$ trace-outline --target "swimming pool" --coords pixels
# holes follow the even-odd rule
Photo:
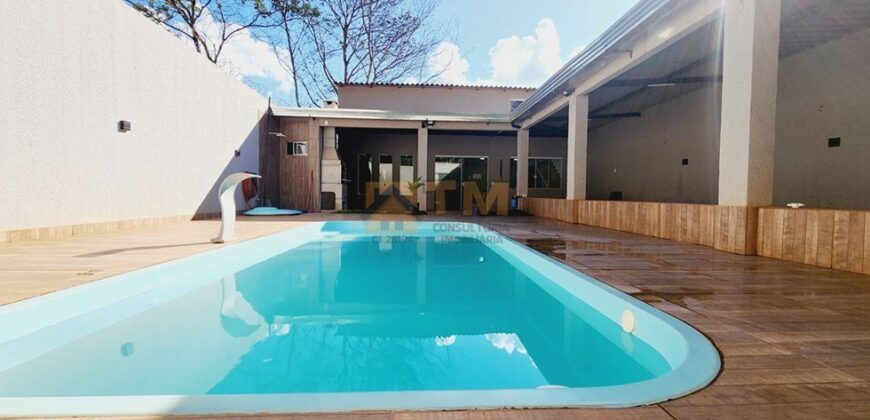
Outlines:
[[[560,406],[632,406],[657,402],[688,394],[708,384],[720,370],[718,353],[704,336],[680,321],[499,234],[475,224],[446,222],[319,222],[14,304],[0,307],[0,415],[96,415],[179,414]]]

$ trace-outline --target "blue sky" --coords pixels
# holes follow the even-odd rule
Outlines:
[[[449,83],[527,86],[536,87],[570,58],[599,35],[638,1],[636,0],[442,0],[434,16],[436,24],[448,24],[448,40],[439,45],[427,62],[433,82]],[[243,33],[225,47],[224,66],[233,74],[264,94],[272,96],[277,105],[289,105],[292,94],[292,80],[276,60],[270,47]],[[412,78],[406,82],[418,81]]]
[[[537,86],[549,75],[583,47],[593,40],[635,4],[638,0],[535,0],[531,1],[503,0],[442,0],[435,17],[443,22],[452,20],[454,24],[453,32],[460,56],[468,62],[466,78],[470,83],[478,82]]]

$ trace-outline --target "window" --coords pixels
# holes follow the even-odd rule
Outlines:
[[[399,174],[400,188],[401,194],[408,196],[412,194],[408,187],[408,183],[414,180],[414,155],[400,155],[400,170]]]
[[[546,189],[561,189],[562,185],[562,160],[553,158],[529,158],[529,188]]]
[[[562,189],[562,158],[534,158],[530,157],[528,167],[528,187],[531,189]],[[517,158],[511,158],[510,163],[510,173],[509,184],[510,188],[516,188],[517,172]]]
[[[517,158],[510,158],[509,177],[509,188],[515,189],[517,184],[516,179],[517,181]]]
[[[307,146],[307,142],[292,141],[287,143],[287,156],[307,156],[308,154]]]
[[[357,169],[357,193],[360,195],[366,195],[366,186],[372,179],[372,160],[370,154],[358,154]]]
[[[391,155],[380,155],[379,160],[379,190],[382,195],[386,195],[390,193],[393,181],[393,159]]]

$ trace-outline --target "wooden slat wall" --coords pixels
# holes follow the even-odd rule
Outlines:
[[[577,207],[579,200],[554,199],[550,198],[521,198],[521,208],[528,213],[532,215],[558,220],[570,223],[577,223]]]
[[[279,197],[279,184],[280,161],[282,150],[279,149],[284,145],[283,139],[268,134],[268,132],[279,131],[279,123],[277,119],[265,113],[260,124],[259,155],[259,174],[263,177],[260,181],[260,188],[263,196],[276,204]]]
[[[790,261],[867,274],[870,274],[870,211],[773,208],[760,208],[759,212],[758,243],[758,255]]]
[[[523,201],[524,209],[532,215],[708,246],[721,250],[744,255],[756,255],[860,273],[870,274],[870,210],[830,210],[750,207],[671,203],[549,199],[526,197]],[[572,207],[576,209],[576,217],[572,218],[566,214]]]
[[[756,251],[757,213],[754,208],[738,206],[725,206],[694,204],[616,201],[576,200],[569,201],[557,199],[529,198],[524,199],[526,211],[533,215],[594,226],[708,246],[721,250],[744,255],[754,255]],[[573,206],[578,210],[575,218],[571,218],[563,213]]]
[[[322,142],[320,137],[320,127],[317,120],[310,118],[308,128],[309,176],[310,185],[308,209],[309,212],[320,212],[321,206],[321,170],[320,172]]]
[[[280,130],[286,137],[280,138],[280,143],[278,147],[279,159],[278,184],[278,204],[283,208],[311,210],[312,202],[310,195],[313,189],[311,185],[312,179],[311,161],[313,142],[309,138],[311,132],[308,119],[298,119],[298,120],[283,118],[280,122]],[[293,141],[309,141],[309,156],[288,156],[286,152],[286,143]]]
[[[578,203],[578,223],[584,224],[713,247],[717,249],[744,255],[751,255],[755,253],[755,244],[756,220],[755,213],[751,208],[738,206],[724,206],[697,204],[585,200]]]

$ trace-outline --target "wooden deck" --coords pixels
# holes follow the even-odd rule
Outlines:
[[[292,418],[379,419],[540,419],[768,418],[870,418],[870,276],[757,257],[744,257],[700,246],[603,229],[526,217],[508,218],[477,218],[472,221],[486,224],[541,251],[688,322],[710,337],[724,356],[724,370],[711,386],[690,396],[652,406],[628,409],[568,409],[374,413],[319,416],[305,415]],[[131,232],[87,235],[71,239],[0,244],[0,304],[12,302],[216,247],[208,242],[218,229],[215,221],[199,221]],[[299,222],[322,219],[318,214],[282,219],[241,219],[237,226],[239,238],[246,239],[296,226]]]

